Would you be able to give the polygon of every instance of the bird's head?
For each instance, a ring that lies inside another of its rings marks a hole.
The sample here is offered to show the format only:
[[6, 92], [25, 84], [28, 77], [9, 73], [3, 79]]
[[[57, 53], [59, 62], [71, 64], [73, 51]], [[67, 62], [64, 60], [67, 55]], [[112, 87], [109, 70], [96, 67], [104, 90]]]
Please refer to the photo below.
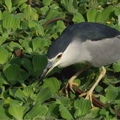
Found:
[[59, 54], [54, 57], [55, 58], [49, 59], [48, 57], [48, 62], [45, 69], [44, 70], [41, 76], [41, 78], [42, 78], [52, 71], [56, 66], [57, 66], [61, 67], [59, 66], [62, 58], [62, 53], [59, 53]]
[[[44, 70], [42, 75], [40, 76], [43, 78], [45, 76], [57, 66], [61, 68], [62, 68], [78, 63], [82, 63], [86, 62], [86, 58], [87, 58], [86, 56], [90, 57], [89, 56], [88, 50], [87, 52], [85, 45], [84, 46], [84, 42], [82, 45], [81, 41], [77, 41], [75, 40], [71, 42], [70, 42], [64, 50], [63, 52], [61, 49], [61, 52], [57, 52], [57, 49], [56, 50], [52, 47], [52, 50], [50, 46], [50, 49], [48, 51], [48, 62], [46, 68]], [[59, 44], [55, 47], [56, 48], [58, 48]], [[52, 46], [54, 46], [55, 45], [53, 42]], [[56, 53], [56, 54], [53, 58], [54, 53]], [[64, 45], [62, 48], [65, 47]], [[81, 55], [80, 53], [81, 51]], [[59, 49], [60, 51], [60, 48]]]

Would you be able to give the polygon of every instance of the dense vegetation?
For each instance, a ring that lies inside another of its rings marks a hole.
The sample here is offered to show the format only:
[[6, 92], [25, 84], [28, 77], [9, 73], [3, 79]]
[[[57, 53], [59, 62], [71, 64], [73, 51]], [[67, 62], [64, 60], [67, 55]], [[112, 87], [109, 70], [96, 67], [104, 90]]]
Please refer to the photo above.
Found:
[[101, 69], [91, 67], [80, 75], [75, 81], [80, 84], [75, 94], [69, 91], [69, 98], [66, 97], [64, 90], [60, 92], [61, 88], [65, 85], [70, 77], [77, 71], [83, 67], [83, 65], [74, 65], [67, 68], [62, 69], [56, 68], [44, 79], [40, 86], [38, 86], [38, 82], [39, 78], [43, 71], [47, 63], [46, 55], [48, 48], [51, 44], [61, 33], [66, 27], [72, 24], [83, 22], [95, 22], [104, 24], [120, 30], [120, 3], [116, 0], [33, 0], [1, 0], [0, 3], [0, 119], [67, 119], [115, 119], [120, 118], [120, 74], [119, 76], [120, 68], [120, 61], [112, 64], [113, 65], [106, 66], [107, 74], [94, 91], [95, 97], [97, 97], [99, 101], [96, 103], [101, 103], [100, 107], [95, 104], [96, 107], [92, 108], [90, 101], [83, 98], [79, 98], [79, 88], [86, 92], [93, 85], [100, 72]]

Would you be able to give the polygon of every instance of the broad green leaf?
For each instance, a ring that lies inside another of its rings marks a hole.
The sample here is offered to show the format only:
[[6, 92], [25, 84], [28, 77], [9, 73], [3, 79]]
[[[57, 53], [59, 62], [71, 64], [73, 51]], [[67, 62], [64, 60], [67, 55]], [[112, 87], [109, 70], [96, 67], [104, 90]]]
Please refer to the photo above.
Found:
[[21, 63], [26, 70], [30, 72], [31, 71], [33, 71], [33, 68], [32, 63], [29, 59], [25, 58], [22, 58], [21, 61]]
[[2, 72], [0, 74], [0, 88], [5, 81], [2, 73]]
[[5, 120], [10, 119], [12, 118], [9, 118], [7, 114], [6, 115], [5, 107], [4, 109], [2, 105], [0, 105], [0, 119], [3, 120], [7, 119]]
[[107, 103], [107, 100], [105, 96], [101, 95], [100, 96], [100, 101], [103, 103]]
[[60, 88], [61, 82], [55, 78], [50, 78], [48, 79], [44, 79], [44, 83], [42, 87], [45, 88], [45, 87], [49, 87], [53, 93], [59, 92], [58, 91]]
[[31, 21], [29, 23], [28, 21], [28, 26], [29, 28], [33, 28], [38, 24], [34, 21]]
[[20, 88], [16, 87], [17, 88], [9, 89], [9, 94], [15, 98], [18, 98], [24, 101], [25, 96], [26, 97], [22, 90]]
[[28, 27], [29, 22], [25, 20], [23, 21], [21, 21], [21, 26], [19, 26], [23, 29], [27, 29]]
[[1, 36], [0, 37], [0, 45], [2, 45], [6, 40], [6, 38]]
[[114, 72], [120, 72], [120, 61], [117, 61], [119, 62], [113, 63], [113, 68]]
[[9, 11], [10, 9], [11, 11], [12, 5], [12, 1], [10, 0], [5, 0], [5, 3]]
[[30, 21], [28, 24], [29, 28], [31, 28], [35, 31], [37, 35], [40, 34], [38, 35], [44, 36], [44, 30], [43, 26], [38, 23], [34, 21]]
[[6, 65], [5, 65], [3, 69], [3, 74], [4, 72], [5, 76], [10, 83], [12, 84], [16, 84], [17, 83], [19, 79], [19, 75], [20, 67], [18, 65], [14, 64], [8, 64]]
[[13, 0], [13, 4], [17, 4], [18, 7], [25, 3], [26, 2], [28, 1], [26, 0]]
[[93, 107], [95, 108], [92, 108], [90, 112], [86, 115], [85, 115], [84, 119], [93, 119], [97, 118], [97, 117], [99, 114], [100, 109], [97, 107]]
[[62, 97], [58, 99], [57, 98], [55, 103], [58, 104], [63, 104], [65, 106], [70, 107], [71, 106], [71, 102], [70, 98]]
[[9, 57], [9, 52], [5, 49], [1, 47], [0, 48], [0, 56], [3, 56], [1, 57], [0, 58], [0, 64], [3, 64], [7, 62]]
[[[32, 100], [31, 101], [36, 100], [36, 94], [34, 93], [33, 86], [29, 85], [29, 86], [27, 86], [23, 89], [23, 92], [26, 97], [29, 98], [28, 101]], [[30, 98], [31, 98], [31, 99]], [[30, 99], [30, 100], [29, 99]]]
[[60, 31], [62, 28], [62, 31], [59, 32], [62, 32], [66, 27], [63, 21], [57, 21], [57, 27], [59, 27]]
[[47, 59], [46, 56], [42, 55], [38, 55], [34, 56], [32, 60], [33, 68], [34, 72], [33, 75], [40, 76], [42, 74], [43, 70], [45, 67], [47, 63]]
[[62, 6], [66, 9], [68, 13], [73, 15], [73, 14], [77, 13], [78, 9], [78, 7], [77, 0], [61, 0], [61, 2]]
[[85, 21], [85, 20], [82, 14], [78, 13], [76, 13], [75, 15], [74, 13], [73, 19], [72, 19], [74, 23], [86, 22]]
[[35, 28], [36, 32], [36, 34], [43, 36], [44, 36], [44, 29], [42, 25], [38, 24], [37, 24]]
[[38, 117], [36, 116], [41, 116], [46, 114], [48, 111], [48, 109], [46, 105], [42, 105], [38, 102], [37, 102], [30, 111], [26, 114], [25, 119], [32, 119]]
[[115, 8], [115, 15], [118, 16], [120, 15], [120, 7], [116, 7], [118, 8]]
[[34, 20], [38, 20], [38, 15], [34, 9], [29, 5], [24, 9], [24, 13], [23, 13], [25, 18], [29, 21]]
[[99, 3], [98, 4], [98, 0], [90, 0], [89, 5], [90, 8], [94, 8], [94, 9], [98, 7]]
[[20, 44], [17, 43], [12, 41], [12, 42], [9, 43], [9, 46], [14, 50], [20, 48], [18, 49], [23, 49]]
[[44, 88], [42, 89], [41, 89], [39, 93], [37, 95], [37, 100], [39, 103], [43, 103], [44, 102], [52, 97], [52, 93], [50, 88]]
[[59, 118], [60, 114], [59, 109], [59, 104], [53, 103], [52, 102], [49, 106], [49, 110], [53, 117], [54, 116], [55, 118]]
[[[49, 6], [43, 6], [40, 10], [39, 8], [39, 12], [43, 15], [47, 15], [46, 14], [49, 10]], [[43, 21], [43, 20], [42, 19], [42, 21]]]
[[16, 16], [12, 14], [10, 15], [9, 15], [6, 17], [5, 18], [3, 21], [3, 27], [7, 29], [11, 29], [10, 28], [13, 30], [17, 30], [15, 29], [19, 28], [20, 24], [20, 19], [16, 17], [18, 16]]
[[3, 16], [2, 12], [1, 11], [0, 9], [0, 20], [2, 20]]
[[47, 21], [53, 18], [58, 17], [62, 17], [62, 16], [61, 12], [57, 11], [53, 9], [49, 10], [51, 11], [48, 11], [46, 18], [46, 22]]
[[88, 22], [95, 22], [96, 20], [96, 18], [99, 12], [95, 9], [92, 9], [88, 11], [87, 14], [87, 18]]
[[36, 51], [38, 49], [42, 49], [47, 46], [49, 46], [51, 42], [49, 42], [51, 41], [44, 38], [36, 37], [36, 38], [32, 40], [33, 51]]
[[2, 17], [3, 19], [11, 15], [12, 14], [8, 11], [4, 11], [2, 15]]
[[106, 97], [108, 104], [110, 102], [114, 102], [114, 101], [118, 95], [118, 91], [117, 88], [116, 88], [112, 86], [108, 86], [110, 87], [106, 88], [105, 92], [106, 90]]
[[99, 13], [96, 18], [96, 22], [104, 22], [108, 20], [109, 18], [110, 13], [114, 10], [113, 7], [114, 6], [109, 6], [100, 12]]
[[50, 3], [54, 0], [42, 0], [43, 5], [47, 6], [51, 4]]
[[13, 100], [10, 102], [10, 106], [8, 110], [9, 114], [10, 114], [16, 119], [23, 119], [24, 111], [25, 108], [24, 107], [20, 105], [19, 101], [15, 100]]
[[30, 45], [31, 41], [29, 40], [22, 40], [21, 38], [20, 43], [23, 48], [24, 48], [27, 53], [31, 53], [32, 51], [32, 49]]
[[75, 115], [74, 113], [75, 118], [79, 118], [81, 116], [86, 115], [89, 111], [90, 113], [91, 107], [91, 102], [90, 101], [83, 98], [81, 98], [77, 100], [74, 102], [74, 107], [76, 110]]
[[26, 86], [23, 91], [23, 93], [27, 96], [31, 96], [29, 95], [34, 93], [32, 86]]
[[22, 100], [24, 100], [26, 96], [25, 97], [24, 91], [19, 88], [19, 89], [15, 91], [14, 97], [18, 98]]
[[61, 104], [59, 107], [60, 115], [61, 113], [62, 118], [66, 119], [70, 119], [68, 120], [73, 119], [74, 119], [72, 115], [65, 106]]

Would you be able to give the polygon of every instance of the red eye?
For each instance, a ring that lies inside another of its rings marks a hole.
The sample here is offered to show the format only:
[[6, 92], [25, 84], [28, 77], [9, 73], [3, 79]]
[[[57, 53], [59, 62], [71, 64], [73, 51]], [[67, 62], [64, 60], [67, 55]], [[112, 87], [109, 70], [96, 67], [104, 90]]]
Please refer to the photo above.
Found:
[[62, 57], [62, 54], [59, 54], [57, 57], [58, 59]]

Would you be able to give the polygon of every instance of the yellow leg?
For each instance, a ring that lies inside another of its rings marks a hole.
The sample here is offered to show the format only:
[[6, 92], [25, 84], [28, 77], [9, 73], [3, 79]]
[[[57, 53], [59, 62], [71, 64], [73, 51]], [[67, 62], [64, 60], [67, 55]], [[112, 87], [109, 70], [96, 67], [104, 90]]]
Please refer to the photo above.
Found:
[[89, 99], [92, 103], [92, 94], [95, 88], [98, 84], [100, 81], [104, 76], [106, 72], [106, 70], [103, 66], [102, 69], [102, 70], [97, 80], [90, 90], [86, 93], [81, 94], [80, 97], [84, 96], [85, 94], [86, 96], [85, 100], [86, 99]]
[[71, 91], [75, 93], [73, 89], [73, 85], [78, 86], [78, 84], [73, 82], [82, 72], [88, 68], [88, 65], [87, 65], [84, 67], [73, 76], [68, 80], [68, 82], [65, 87], [66, 96], [68, 97], [68, 87], [69, 87]]

